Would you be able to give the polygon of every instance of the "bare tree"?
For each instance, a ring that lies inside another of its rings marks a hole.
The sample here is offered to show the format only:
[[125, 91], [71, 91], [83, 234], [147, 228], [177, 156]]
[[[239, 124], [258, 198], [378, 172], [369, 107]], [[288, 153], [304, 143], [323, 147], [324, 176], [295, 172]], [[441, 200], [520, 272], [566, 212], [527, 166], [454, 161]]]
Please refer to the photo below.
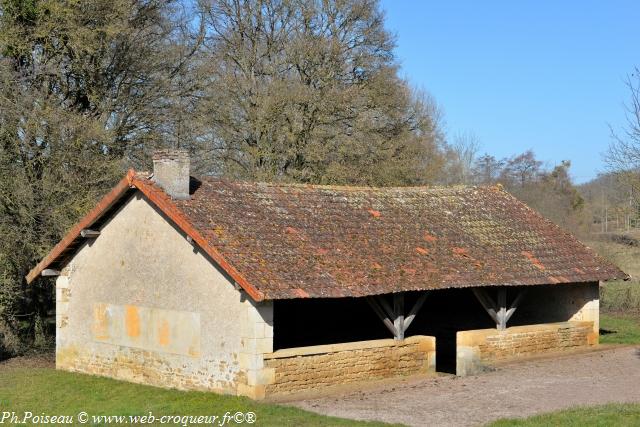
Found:
[[474, 181], [479, 184], [487, 185], [496, 183], [502, 172], [506, 160], [498, 160], [493, 156], [485, 153], [485, 154], [477, 159], [474, 163], [473, 173], [474, 175]]
[[446, 160], [445, 167], [446, 173], [442, 181], [444, 185], [459, 184], [471, 184], [475, 182], [474, 175], [474, 165], [481, 145], [477, 136], [471, 132], [461, 132], [454, 135], [451, 141], [446, 148], [445, 156]]
[[509, 185], [517, 185], [523, 188], [529, 183], [534, 182], [537, 180], [541, 172], [542, 162], [536, 159], [535, 155], [531, 149], [521, 154], [513, 157], [512, 157], [506, 161], [504, 168], [501, 175], [501, 179]]
[[208, 28], [207, 57], [202, 64], [209, 74], [197, 123], [203, 155], [214, 168], [212, 172], [253, 179], [330, 183], [352, 183], [377, 185], [418, 183], [431, 180], [441, 171], [441, 134], [429, 98], [417, 96], [398, 75], [393, 53], [394, 39], [384, 28], [384, 16], [376, 0], [287, 1], [277, 0], [211, 0], [201, 2]]
[[611, 171], [615, 172], [623, 180], [628, 183], [633, 190], [633, 194], [638, 197], [637, 201], [640, 202], [640, 90], [640, 69], [636, 68], [634, 72], [628, 77], [626, 82], [630, 95], [630, 104], [626, 106], [626, 126], [620, 133], [613, 129], [611, 131], [613, 140], [605, 157], [605, 159]]

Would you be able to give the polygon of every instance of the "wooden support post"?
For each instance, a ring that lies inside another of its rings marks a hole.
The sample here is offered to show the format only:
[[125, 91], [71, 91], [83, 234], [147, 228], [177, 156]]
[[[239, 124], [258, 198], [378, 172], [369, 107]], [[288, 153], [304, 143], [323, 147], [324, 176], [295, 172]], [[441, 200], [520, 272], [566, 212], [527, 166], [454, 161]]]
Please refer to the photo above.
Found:
[[402, 292], [392, 294], [393, 296], [394, 325], [396, 332], [394, 339], [398, 341], [404, 340], [404, 335], [405, 329], [404, 322], [405, 324], [404, 309], [404, 293]]
[[41, 271], [41, 276], [46, 277], [53, 277], [58, 276], [60, 275], [60, 271], [52, 269], [45, 269]]
[[426, 290], [417, 300], [406, 317], [405, 314], [405, 296], [403, 292], [393, 294], [393, 305], [392, 307], [383, 295], [367, 297], [366, 300], [393, 335], [395, 340], [400, 341], [404, 339], [406, 331], [413, 321], [424, 303], [429, 294]]
[[498, 310], [497, 318], [498, 322], [497, 323], [497, 330], [506, 330], [506, 317], [507, 313], [506, 300], [507, 295], [506, 294], [506, 288], [502, 287], [498, 289], [498, 295], [497, 302], [498, 300], [497, 312]]
[[82, 238], [96, 238], [100, 235], [100, 231], [88, 229], [82, 229], [80, 233]]

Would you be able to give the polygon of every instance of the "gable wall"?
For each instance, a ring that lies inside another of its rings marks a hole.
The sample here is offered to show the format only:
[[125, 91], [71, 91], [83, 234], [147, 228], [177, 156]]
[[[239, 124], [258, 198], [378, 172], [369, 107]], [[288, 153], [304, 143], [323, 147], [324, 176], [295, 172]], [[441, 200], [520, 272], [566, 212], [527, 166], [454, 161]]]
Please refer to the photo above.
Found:
[[193, 247], [184, 236], [138, 193], [103, 228], [98, 238], [85, 244], [63, 271], [57, 282], [57, 311], [56, 364], [59, 369], [102, 375], [142, 383], [176, 388], [212, 390], [259, 397], [271, 373], [264, 368], [262, 354], [272, 352], [273, 321], [271, 303], [256, 304], [243, 297], [205, 255]]

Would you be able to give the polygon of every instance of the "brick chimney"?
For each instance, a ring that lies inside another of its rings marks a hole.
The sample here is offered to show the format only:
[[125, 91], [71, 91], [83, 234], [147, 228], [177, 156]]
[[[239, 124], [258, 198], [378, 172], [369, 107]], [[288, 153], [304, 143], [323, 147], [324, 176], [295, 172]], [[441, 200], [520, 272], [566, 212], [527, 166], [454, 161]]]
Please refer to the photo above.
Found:
[[158, 185], [170, 196], [174, 199], [189, 199], [190, 163], [190, 159], [187, 151], [178, 149], [164, 149], [155, 151], [153, 155], [153, 181]]

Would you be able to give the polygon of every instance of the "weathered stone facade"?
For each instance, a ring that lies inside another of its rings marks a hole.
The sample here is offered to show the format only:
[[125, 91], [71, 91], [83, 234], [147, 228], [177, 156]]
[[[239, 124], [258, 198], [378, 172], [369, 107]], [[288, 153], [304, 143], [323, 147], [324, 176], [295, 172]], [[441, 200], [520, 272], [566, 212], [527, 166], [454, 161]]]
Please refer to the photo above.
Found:
[[258, 398], [264, 397], [265, 384], [272, 382], [273, 371], [264, 368], [263, 354], [273, 352], [273, 305], [269, 302], [256, 304], [237, 290], [224, 274], [141, 196], [130, 199], [113, 218], [103, 227], [99, 238], [84, 245], [58, 277], [56, 288], [56, 364], [59, 369], [106, 376], [141, 383], [183, 389], [209, 390]]
[[462, 331], [457, 333], [457, 359], [456, 374], [462, 376], [481, 372], [487, 364], [496, 361], [504, 360], [518, 357], [590, 346], [598, 343], [598, 335], [593, 329], [593, 321], [571, 321], [569, 322], [511, 327], [503, 331], [492, 329]]
[[389, 339], [309, 347], [281, 350], [265, 356], [265, 367], [274, 370], [273, 382], [265, 387], [268, 395], [314, 390], [323, 387], [398, 376], [402, 376], [432, 372], [435, 370], [435, 337], [415, 336], [401, 341]]

